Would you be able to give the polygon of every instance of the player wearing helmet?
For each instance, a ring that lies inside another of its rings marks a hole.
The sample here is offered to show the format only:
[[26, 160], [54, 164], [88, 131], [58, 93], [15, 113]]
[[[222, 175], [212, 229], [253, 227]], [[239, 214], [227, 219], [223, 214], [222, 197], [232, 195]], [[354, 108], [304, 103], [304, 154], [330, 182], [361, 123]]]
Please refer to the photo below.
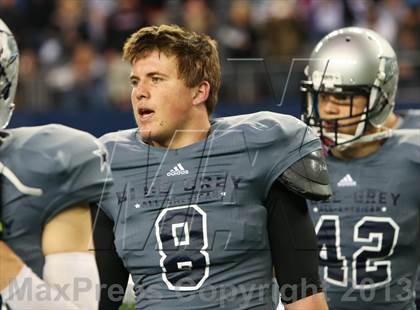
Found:
[[95, 292], [99, 283], [98, 273], [91, 245], [91, 221], [89, 203], [99, 200], [109, 175], [109, 167], [106, 161], [106, 152], [100, 143], [89, 134], [60, 125], [52, 125], [20, 128], [5, 130], [14, 108], [14, 99], [18, 77], [18, 49], [14, 37], [4, 22], [0, 18], [0, 128], [0, 191], [1, 195], [0, 216], [0, 292], [2, 301], [11, 309], [97, 309], [98, 303]]
[[[390, 45], [375, 32], [360, 28], [351, 27], [334, 31], [321, 40], [312, 52], [309, 63], [305, 70], [308, 79], [302, 83], [302, 89], [306, 94], [306, 104], [303, 116], [305, 121], [313, 127], [317, 128], [322, 139], [326, 145], [333, 147], [343, 145], [347, 148], [354, 143], [367, 142], [382, 139], [384, 130], [380, 128], [394, 108], [398, 77], [398, 67], [395, 53]], [[333, 98], [337, 105], [346, 107], [346, 110], [328, 109], [318, 108], [328, 102], [328, 98]]]
[[419, 135], [418, 131], [388, 129], [383, 125], [394, 108], [398, 77], [398, 67], [396, 55], [389, 43], [376, 33], [367, 29], [352, 27], [337, 30], [327, 35], [316, 45], [305, 71], [307, 79], [301, 83], [305, 96], [303, 118], [308, 124], [317, 130], [328, 152], [327, 160], [333, 196], [328, 202], [310, 203], [310, 209], [315, 225], [320, 252], [321, 270], [330, 309], [415, 309], [413, 294], [419, 250], [419, 211], [418, 186], [420, 182]]

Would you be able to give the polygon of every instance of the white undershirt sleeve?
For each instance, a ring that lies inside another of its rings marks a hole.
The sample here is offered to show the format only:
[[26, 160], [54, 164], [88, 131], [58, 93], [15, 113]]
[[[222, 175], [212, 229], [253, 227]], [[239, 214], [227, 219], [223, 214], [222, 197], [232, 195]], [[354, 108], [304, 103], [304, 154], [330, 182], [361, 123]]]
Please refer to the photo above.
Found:
[[8, 304], [11, 309], [52, 310], [62, 309], [81, 310], [79, 309], [94, 310], [98, 309], [100, 281], [94, 255], [90, 253], [82, 252], [74, 252], [70, 253], [59, 253], [46, 256], [43, 272], [43, 279], [41, 279], [30, 269], [25, 265], [16, 278], [6, 288], [1, 291], [2, 298], [4, 303]]

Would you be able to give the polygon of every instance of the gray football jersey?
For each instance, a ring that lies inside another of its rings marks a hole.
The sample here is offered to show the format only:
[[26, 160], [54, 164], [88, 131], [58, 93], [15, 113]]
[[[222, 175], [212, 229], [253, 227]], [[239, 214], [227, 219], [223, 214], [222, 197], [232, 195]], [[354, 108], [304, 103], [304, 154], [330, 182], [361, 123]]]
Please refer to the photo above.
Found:
[[98, 201], [102, 194], [106, 181], [110, 181], [110, 170], [106, 158], [106, 150], [93, 136], [81, 131], [60, 125], [45, 125], [47, 126], [17, 128], [1, 132], [0, 161], [3, 166], [2, 171], [2, 218], [4, 226], [3, 238], [6, 242], [38, 276], [42, 277], [44, 261], [41, 242], [43, 228], [55, 215], [76, 203]]
[[349, 161], [328, 157], [328, 167], [333, 195], [328, 202], [310, 203], [310, 209], [315, 225], [320, 251], [321, 276], [324, 281], [330, 309], [355, 309], [359, 310], [394, 309], [415, 309], [413, 302], [413, 292], [419, 256], [420, 191], [420, 133], [416, 130], [396, 130], [378, 151], [366, 157]]
[[211, 132], [206, 140], [178, 149], [165, 149], [151, 147], [140, 140], [135, 129], [109, 134], [101, 138], [110, 153], [114, 180], [113, 194], [102, 203], [106, 213], [115, 221], [115, 248], [134, 279], [137, 309], [272, 309], [272, 264], [266, 226], [267, 214], [264, 202], [272, 183], [292, 164], [309, 153], [320, 148], [319, 140], [303, 123], [294, 117], [266, 112], [253, 114], [223, 118], [212, 121]]

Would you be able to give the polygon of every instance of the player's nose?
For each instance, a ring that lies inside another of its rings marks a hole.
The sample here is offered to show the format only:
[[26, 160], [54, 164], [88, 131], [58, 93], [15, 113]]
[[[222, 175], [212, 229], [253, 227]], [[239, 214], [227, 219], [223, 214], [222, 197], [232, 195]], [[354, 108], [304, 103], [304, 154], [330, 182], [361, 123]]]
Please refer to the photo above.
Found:
[[139, 80], [136, 85], [133, 89], [133, 93], [135, 98], [140, 101], [142, 100], [150, 97], [150, 93], [149, 88], [146, 82], [141, 80]]

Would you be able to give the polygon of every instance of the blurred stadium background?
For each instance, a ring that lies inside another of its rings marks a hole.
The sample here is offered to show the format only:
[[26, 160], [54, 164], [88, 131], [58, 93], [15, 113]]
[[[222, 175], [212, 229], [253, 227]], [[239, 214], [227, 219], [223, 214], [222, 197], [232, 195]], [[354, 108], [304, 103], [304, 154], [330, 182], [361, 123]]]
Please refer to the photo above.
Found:
[[420, 107], [420, 0], [254, 0], [212, 0], [0, 0], [0, 16], [14, 32], [20, 48], [20, 76], [17, 95], [17, 110], [10, 127], [36, 125], [54, 122], [68, 125], [88, 131], [98, 136], [106, 132], [133, 127], [134, 123], [130, 109], [129, 66], [121, 61], [121, 48], [127, 36], [142, 26], [166, 23], [175, 23], [198, 32], [205, 32], [218, 40], [221, 53], [222, 71], [222, 86], [216, 115], [229, 115], [264, 110], [269, 110], [298, 115], [300, 103], [299, 83], [307, 58], [315, 44], [322, 36], [336, 28], [353, 25], [363, 26], [376, 30], [391, 42], [399, 57], [400, 77], [397, 106], [400, 109]]

